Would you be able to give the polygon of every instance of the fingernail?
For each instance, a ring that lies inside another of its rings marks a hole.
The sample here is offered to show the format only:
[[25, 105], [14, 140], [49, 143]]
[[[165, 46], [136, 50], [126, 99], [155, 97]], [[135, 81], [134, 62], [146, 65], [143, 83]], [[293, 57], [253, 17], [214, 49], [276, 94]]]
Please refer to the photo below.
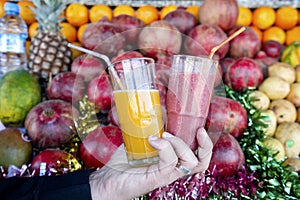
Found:
[[167, 132], [163, 132], [162, 137], [165, 138], [173, 138], [175, 136]]
[[152, 135], [148, 137], [148, 139], [153, 141], [158, 139], [158, 137], [153, 135]]

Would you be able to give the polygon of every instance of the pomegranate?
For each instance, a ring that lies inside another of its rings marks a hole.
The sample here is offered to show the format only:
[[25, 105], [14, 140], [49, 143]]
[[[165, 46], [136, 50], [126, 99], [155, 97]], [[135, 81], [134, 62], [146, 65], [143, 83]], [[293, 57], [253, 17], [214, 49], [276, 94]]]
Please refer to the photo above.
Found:
[[201, 24], [213, 24], [218, 26], [224, 30], [225, 31], [226, 31], [233, 27], [236, 23], [238, 17], [239, 11], [237, 0], [205, 0], [200, 7], [199, 12], [199, 20]]
[[245, 157], [243, 152], [238, 142], [233, 136], [228, 133], [222, 132], [209, 132], [209, 135], [214, 145], [213, 148], [212, 153], [212, 157], [208, 168], [211, 172], [214, 168], [220, 176], [224, 178], [229, 177], [235, 175], [238, 171], [242, 167], [245, 165]]
[[171, 71], [172, 60], [172, 56], [161, 56], [156, 60], [155, 65], [156, 77], [159, 83], [166, 87], [168, 87], [169, 78]]
[[118, 116], [117, 112], [116, 107], [114, 104], [109, 111], [108, 116], [108, 120], [110, 124], [120, 127], [120, 122], [119, 124]]
[[284, 48], [284, 45], [277, 41], [273, 40], [270, 40], [266, 41], [266, 42], [262, 44], [261, 50], [265, 52], [266, 52], [267, 56], [277, 59], [279, 59], [282, 52]]
[[87, 135], [83, 140], [81, 145], [80, 146], [80, 156], [84, 163], [87, 168], [96, 168], [101, 167], [107, 163], [113, 154], [116, 150], [123, 142], [122, 134], [121, 129], [115, 126], [106, 126], [98, 128]]
[[119, 33], [120, 29], [116, 26], [111, 23], [107, 22], [97, 21], [99, 22], [94, 22], [89, 24], [86, 28], [82, 36], [82, 45], [86, 48], [106, 55], [110, 57], [117, 55], [119, 51], [121, 51], [125, 46], [126, 45], [125, 36]]
[[[211, 24], [200, 24], [192, 29], [189, 33], [187, 38], [185, 39], [184, 46], [184, 50], [186, 54], [197, 56], [205, 55], [207, 56], [209, 55], [212, 48], [218, 45], [227, 38], [226, 34], [222, 29], [215, 25]], [[229, 49], [229, 44], [227, 43], [221, 47], [215, 54], [215, 59], [219, 60], [225, 57]]]
[[225, 76], [225, 82], [228, 86], [234, 90], [238, 91], [243, 90], [249, 88], [256, 88], [259, 86], [263, 79], [263, 73], [262, 69], [257, 63], [255, 60], [247, 57], [243, 57], [234, 61], [227, 69]]
[[[233, 39], [230, 42], [229, 56], [233, 58], [248, 57], [253, 58], [261, 48], [261, 42], [259, 38], [253, 29], [249, 27], [246, 27], [245, 31], [244, 31], [237, 36]], [[240, 28], [240, 26], [236, 26], [227, 33], [230, 35], [232, 34]]]
[[219, 61], [219, 62], [221, 66], [222, 70], [222, 77], [224, 77], [225, 72], [226, 72], [229, 65], [235, 61], [235, 59], [230, 57], [226, 57], [224, 58]]
[[247, 112], [243, 106], [238, 102], [234, 100], [225, 97], [217, 96], [213, 96], [210, 105], [206, 122], [205, 126], [207, 130], [211, 131], [212, 132], [220, 132], [218, 131], [230, 133], [232, 135], [237, 138], [241, 137], [244, 133], [244, 132], [247, 127], [248, 123], [248, 119]]
[[79, 75], [83, 76], [85, 82], [89, 82], [94, 78], [99, 76], [105, 70], [107, 66], [100, 59], [88, 54], [84, 54], [74, 59], [71, 65], [71, 71], [76, 74]]
[[87, 96], [88, 94], [88, 99], [95, 104], [95, 107], [99, 109], [103, 112], [108, 112], [111, 107], [112, 102], [113, 98], [113, 93], [112, 84], [109, 77], [110, 76], [105, 73], [102, 73], [100, 76], [95, 78], [89, 83], [88, 87]]
[[65, 151], [57, 149], [47, 149], [38, 153], [33, 159], [31, 163], [30, 169], [33, 171], [33, 175], [38, 176], [42, 176], [46, 175], [47, 176], [52, 175], [51, 172], [62, 170], [64, 171], [68, 170], [70, 166], [69, 161], [70, 159], [75, 160], [75, 158], [70, 154]]
[[144, 25], [144, 22], [137, 18], [137, 17], [124, 14], [122, 14], [115, 17], [113, 17], [112, 22], [114, 24], [124, 33], [127, 40], [127, 42], [131, 43], [136, 41], [139, 33], [142, 27], [143, 29]]
[[111, 60], [112, 63], [121, 61], [126, 59], [135, 58], [140, 58], [144, 56], [139, 52], [137, 51], [127, 51], [129, 52], [124, 52], [119, 54]]
[[171, 55], [179, 53], [181, 46], [182, 41], [182, 37], [180, 32], [175, 26], [170, 24], [169, 22], [163, 20], [159, 20], [153, 22], [149, 25], [143, 28], [140, 33], [138, 39], [138, 44], [139, 48], [143, 55], [156, 59], [157, 58], [164, 55]]
[[62, 72], [58, 74], [57, 74], [48, 85], [46, 89], [46, 93], [48, 98], [51, 99], [60, 99], [71, 103], [73, 102], [77, 102], [81, 97], [82, 99], [85, 88], [85, 85], [83, 77], [72, 72]]
[[29, 112], [26, 117], [25, 122], [25, 127], [27, 131], [33, 145], [35, 147], [42, 149], [50, 147], [59, 147], [68, 142], [72, 138], [75, 127], [73, 119], [78, 116], [78, 111], [69, 103], [62, 100], [48, 100], [40, 103], [33, 107]]
[[191, 29], [196, 26], [197, 22], [197, 21], [194, 15], [188, 12], [184, 9], [177, 9], [169, 13], [165, 16], [163, 20], [164, 20], [175, 26], [180, 32], [184, 34], [188, 34]]

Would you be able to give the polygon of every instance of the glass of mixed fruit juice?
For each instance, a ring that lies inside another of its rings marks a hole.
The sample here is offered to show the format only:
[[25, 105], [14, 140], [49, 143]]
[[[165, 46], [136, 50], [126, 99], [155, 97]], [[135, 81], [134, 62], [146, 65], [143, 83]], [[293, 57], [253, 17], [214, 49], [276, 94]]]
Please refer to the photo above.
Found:
[[204, 127], [213, 91], [216, 74], [217, 73], [218, 61], [206, 57], [183, 55], [174, 55], [171, 68], [171, 72], [169, 80], [167, 96], [167, 113], [168, 117], [167, 126], [167, 131], [181, 138], [189, 145], [192, 150], [196, 150], [197, 144], [196, 133], [199, 128]]
[[109, 70], [114, 90], [113, 95], [123, 137], [125, 148], [127, 155], [128, 161], [131, 166], [146, 166], [158, 162], [159, 159], [157, 150], [152, 147], [148, 142], [148, 137], [152, 135], [159, 137], [161, 137], [164, 128], [159, 92], [156, 87], [155, 76], [155, 64], [153, 59], [149, 58], [133, 58], [129, 59], [123, 60], [111, 64]]

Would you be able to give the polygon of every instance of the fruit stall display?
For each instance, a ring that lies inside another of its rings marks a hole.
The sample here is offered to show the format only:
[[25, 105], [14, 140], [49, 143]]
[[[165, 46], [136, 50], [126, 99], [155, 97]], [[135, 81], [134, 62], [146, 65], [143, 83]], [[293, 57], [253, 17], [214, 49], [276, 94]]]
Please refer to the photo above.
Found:
[[[167, 85], [173, 54], [208, 55], [213, 47], [217, 45], [242, 26], [246, 27], [245, 31], [226, 44], [215, 53], [214, 58], [220, 61], [219, 69], [205, 127], [214, 144], [212, 159], [207, 171], [187, 176], [136, 199], [300, 199], [300, 45], [300, 11], [297, 5], [292, 4], [284, 5], [279, 4], [288, 1], [278, 1], [272, 5], [265, 4], [247, 7], [242, 1], [205, 0], [199, 5], [193, 5], [185, 1], [175, 1], [171, 4], [152, 5], [114, 4], [108, 1], [102, 4], [89, 1], [85, 4], [76, 2], [70, 3], [63, 1], [47, 1], [47, 6], [36, 0], [31, 1], [19, 1], [20, 15], [27, 23], [29, 36], [27, 41], [28, 71], [18, 70], [9, 72], [0, 79], [0, 120], [4, 125], [0, 124], [0, 179], [12, 176], [53, 176], [88, 168], [101, 168], [123, 141], [112, 96], [112, 86], [106, 71], [107, 65], [103, 60], [68, 47], [68, 42], [106, 55], [113, 61], [128, 58], [145, 56], [154, 58], [165, 122], [167, 117], [166, 102]], [[0, 15], [2, 17], [4, 1], [0, 1]]]

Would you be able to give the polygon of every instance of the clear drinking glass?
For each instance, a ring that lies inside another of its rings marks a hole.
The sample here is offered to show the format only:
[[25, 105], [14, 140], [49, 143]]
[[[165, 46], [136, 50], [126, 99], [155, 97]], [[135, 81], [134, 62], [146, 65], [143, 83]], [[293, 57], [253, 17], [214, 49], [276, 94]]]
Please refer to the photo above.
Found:
[[204, 127], [213, 91], [214, 83], [217, 71], [218, 62], [207, 57], [192, 56], [186, 55], [174, 55], [172, 63], [171, 72], [169, 80], [167, 96], [167, 113], [168, 117], [167, 126], [167, 131], [181, 138], [189, 145], [192, 150], [195, 150], [197, 146], [196, 135], [197, 131], [200, 127]]
[[127, 157], [130, 165], [135, 166], [140, 166], [149, 165], [158, 161], [159, 159], [157, 150], [152, 147], [148, 142], [148, 136], [153, 135], [161, 137], [163, 130], [163, 126], [162, 113], [159, 92], [156, 87], [155, 78], [155, 64], [153, 59], [149, 58], [132, 58], [113, 63], [110, 65], [109, 70], [113, 86], [113, 94], [119, 121], [123, 136]]

